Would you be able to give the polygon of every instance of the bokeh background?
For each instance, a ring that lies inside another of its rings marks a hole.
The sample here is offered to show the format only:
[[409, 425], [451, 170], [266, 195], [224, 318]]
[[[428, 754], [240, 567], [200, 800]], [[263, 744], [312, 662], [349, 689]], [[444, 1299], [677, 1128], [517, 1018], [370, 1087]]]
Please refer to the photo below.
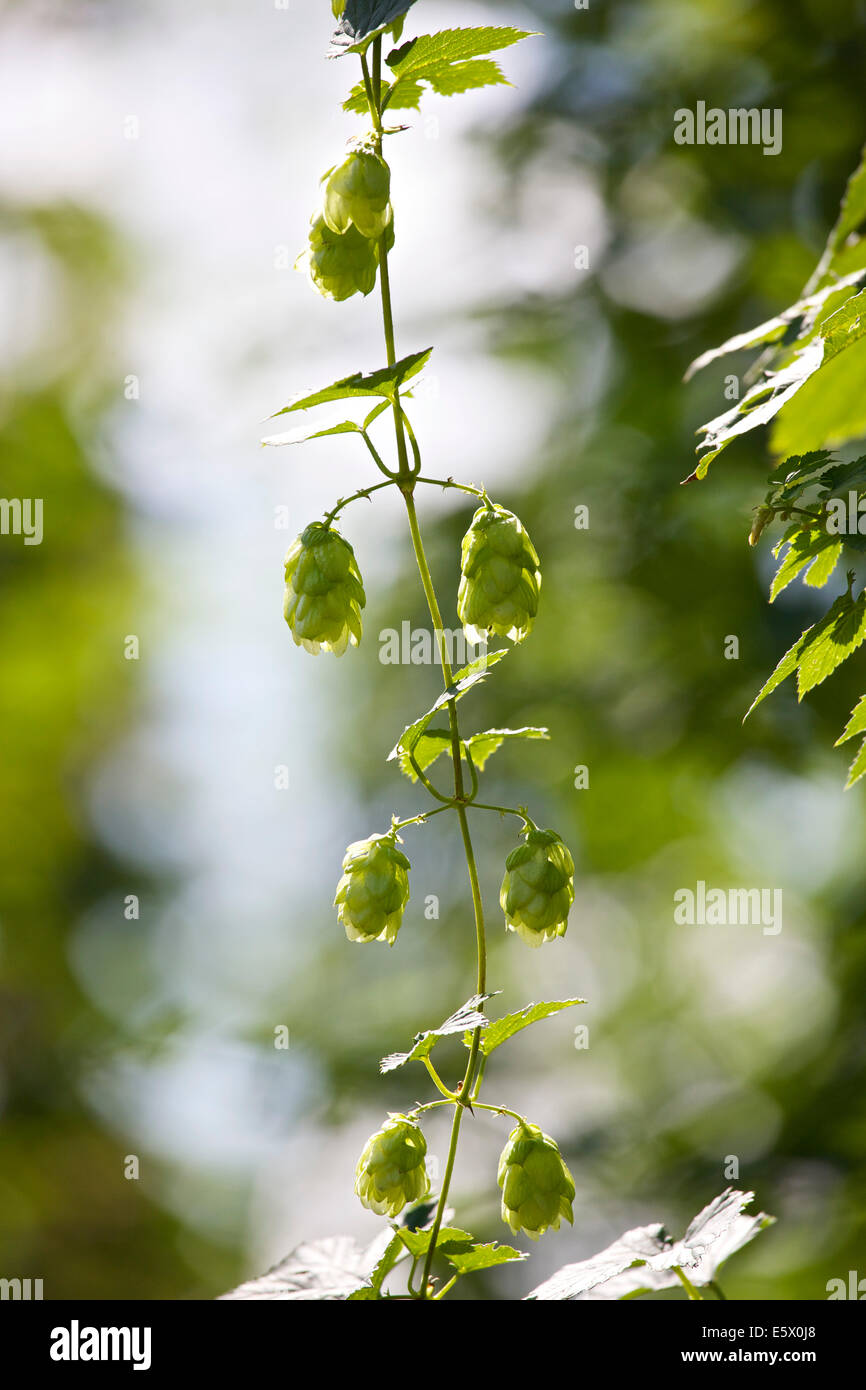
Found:
[[[323, 62], [331, 11], [325, 2], [43, 0], [0, 5], [0, 493], [44, 498], [44, 544], [0, 538], [0, 1276], [43, 1278], [46, 1298], [209, 1298], [274, 1262], [300, 1241], [343, 1232], [371, 1239], [380, 1224], [351, 1194], [354, 1157], [383, 1114], [427, 1097], [421, 1069], [380, 1078], [375, 1062], [451, 1012], [471, 992], [473, 940], [457, 840], [446, 816], [406, 834], [414, 891], [397, 950], [349, 946], [329, 907], [345, 844], [424, 804], [384, 758], [401, 727], [436, 697], [436, 670], [377, 661], [379, 631], [425, 620], [398, 503], [389, 497], [346, 514], [368, 590], [365, 643], [339, 663], [294, 649], [281, 619], [281, 558], [294, 532], [370, 474], [357, 440], [335, 438], [292, 450], [260, 450], [261, 421], [297, 391], [382, 362], [376, 300], [325, 304], [291, 268], [324, 171], [359, 125], [339, 111], [352, 61]], [[863, 140], [864, 7], [839, 0], [594, 0], [589, 5], [418, 0], [406, 34], [454, 23], [513, 22], [546, 34], [503, 56], [517, 87], [428, 102], [391, 149], [398, 228], [393, 274], [400, 352], [437, 345], [413, 411], [429, 472], [482, 482], [523, 517], [544, 559], [543, 607], [531, 639], [462, 708], [472, 726], [548, 724], [553, 740], [500, 752], [489, 767], [488, 800], [523, 801], [570, 842], [578, 865], [577, 897], [567, 940], [533, 954], [497, 928], [496, 892], [514, 827], [475, 816], [499, 1007], [580, 993], [589, 1003], [526, 1032], [489, 1067], [487, 1089], [555, 1134], [577, 1178], [576, 1226], [543, 1240], [531, 1265], [465, 1284], [463, 1296], [518, 1296], [563, 1262], [591, 1255], [629, 1226], [661, 1219], [675, 1232], [725, 1185], [728, 1156], [778, 1224], [732, 1262], [722, 1280], [729, 1298], [822, 1299], [827, 1280], [864, 1266], [866, 1042], [863, 789], [843, 793], [845, 755], [831, 746], [861, 691], [856, 660], [800, 707], [785, 690], [740, 725], [755, 690], [821, 601], [798, 585], [767, 607], [768, 558], [744, 543], [766, 469], [762, 441], [735, 446], [689, 489], [695, 427], [724, 408], [721, 369], [684, 388], [681, 374], [693, 355], [791, 303], [812, 270]], [[672, 112], [697, 102], [783, 107], [784, 149], [676, 147]], [[674, 926], [673, 892], [696, 884], [783, 888], [784, 930]], [[462, 1225], [500, 1238], [495, 1168], [504, 1126], [491, 1115], [467, 1124], [453, 1193]], [[467, 508], [430, 488], [421, 499], [432, 561], [450, 615]], [[444, 1120], [428, 1124], [431, 1153], [445, 1158]], [[446, 1075], [459, 1063], [458, 1043], [441, 1048]], [[439, 921], [424, 919], [426, 895], [440, 897]], [[589, 1049], [574, 1048], [575, 1023], [588, 1025]], [[578, 504], [590, 507], [589, 530], [572, 525]], [[727, 636], [739, 637], [740, 660], [724, 659]]]

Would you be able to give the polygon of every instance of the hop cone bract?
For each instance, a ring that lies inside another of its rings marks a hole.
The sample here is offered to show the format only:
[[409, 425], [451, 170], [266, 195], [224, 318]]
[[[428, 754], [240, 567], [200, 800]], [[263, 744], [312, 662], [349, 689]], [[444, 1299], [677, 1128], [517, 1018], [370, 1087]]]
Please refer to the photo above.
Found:
[[410, 894], [408, 874], [411, 865], [405, 855], [398, 849], [393, 835], [375, 835], [367, 839], [349, 844], [343, 862], [343, 875], [338, 884], [335, 899], [339, 920], [343, 923], [349, 940], [363, 942], [382, 940], [394, 944]]
[[554, 1140], [534, 1125], [522, 1121], [510, 1134], [499, 1163], [498, 1184], [502, 1190], [501, 1217], [515, 1234], [522, 1230], [534, 1241], [549, 1228], [558, 1229], [563, 1217], [573, 1224], [572, 1200], [575, 1194], [574, 1182]]
[[517, 932], [526, 943], [533, 947], [565, 934], [569, 910], [574, 898], [573, 872], [574, 864], [570, 852], [555, 831], [530, 828], [526, 833], [525, 842], [509, 853], [499, 899], [509, 929]]
[[323, 297], [336, 301], [342, 301], [359, 292], [367, 296], [375, 286], [378, 263], [377, 244], [367, 238], [352, 224], [341, 234], [331, 229], [320, 213], [312, 220], [307, 247], [295, 263], [296, 269], [308, 271], [312, 284]]
[[342, 163], [326, 175], [323, 210], [324, 221], [333, 232], [343, 235], [352, 224], [364, 237], [374, 240], [381, 236], [391, 221], [390, 192], [390, 171], [388, 165], [379, 155], [368, 150], [352, 151]]
[[498, 504], [486, 504], [477, 510], [462, 543], [461, 574], [458, 598], [458, 613], [468, 638], [475, 642], [482, 641], [489, 631], [520, 642], [530, 631], [537, 612], [541, 579], [538, 556], [525, 528], [515, 515]]
[[423, 1132], [415, 1122], [396, 1113], [367, 1141], [356, 1166], [355, 1192], [364, 1206], [380, 1215], [396, 1217], [405, 1205], [415, 1203], [426, 1195], [430, 1186], [425, 1163], [427, 1146]]
[[351, 545], [331, 527], [320, 521], [307, 526], [288, 551], [285, 562], [284, 615], [296, 644], [315, 654], [322, 650], [341, 656], [350, 644], [357, 646], [362, 636], [361, 610], [366, 601], [360, 574]]

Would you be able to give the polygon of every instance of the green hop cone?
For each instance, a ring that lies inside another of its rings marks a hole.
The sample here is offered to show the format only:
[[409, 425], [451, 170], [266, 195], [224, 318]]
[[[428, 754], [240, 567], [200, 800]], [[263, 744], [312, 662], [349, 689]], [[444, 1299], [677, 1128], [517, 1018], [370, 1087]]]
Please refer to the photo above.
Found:
[[505, 915], [507, 928], [518, 933], [527, 944], [534, 947], [565, 934], [569, 910], [574, 898], [573, 872], [574, 864], [570, 852], [555, 831], [531, 828], [526, 831], [526, 840], [509, 854], [500, 894], [500, 904]]
[[307, 248], [295, 261], [295, 269], [307, 271], [314, 287], [323, 297], [340, 302], [359, 292], [366, 296], [372, 291], [375, 285], [378, 266], [378, 245], [361, 234], [355, 226], [350, 225], [343, 234], [333, 231], [319, 213], [312, 221]]
[[333, 232], [342, 235], [353, 225], [363, 237], [376, 241], [385, 232], [392, 219], [390, 200], [390, 169], [386, 162], [377, 154], [367, 150], [357, 150], [350, 153], [344, 161], [326, 175], [323, 209], [324, 221]]
[[343, 862], [343, 875], [338, 883], [335, 899], [339, 920], [344, 924], [348, 940], [362, 942], [381, 940], [394, 944], [410, 894], [408, 874], [411, 866], [406, 856], [397, 848], [396, 837], [391, 833], [387, 835], [376, 835], [348, 846]]
[[563, 1217], [573, 1224], [572, 1202], [575, 1194], [574, 1182], [554, 1140], [532, 1124], [521, 1122], [511, 1133], [500, 1158], [497, 1182], [502, 1190], [501, 1218], [516, 1235], [522, 1230], [535, 1241], [549, 1228], [558, 1230]]
[[478, 509], [462, 542], [461, 575], [458, 598], [458, 613], [468, 639], [474, 642], [483, 641], [489, 632], [521, 642], [528, 635], [537, 612], [541, 579], [538, 555], [523, 525], [515, 515], [500, 505], [488, 503]]
[[355, 1192], [364, 1206], [380, 1215], [396, 1217], [406, 1204], [414, 1204], [427, 1194], [430, 1186], [425, 1163], [427, 1147], [423, 1132], [415, 1122], [400, 1114], [392, 1114], [384, 1126], [367, 1141], [356, 1168]]
[[349, 644], [358, 646], [362, 633], [361, 611], [366, 602], [360, 574], [352, 547], [338, 532], [320, 521], [308, 525], [287, 552], [285, 563], [284, 615], [296, 644], [315, 654], [323, 649], [341, 657]]

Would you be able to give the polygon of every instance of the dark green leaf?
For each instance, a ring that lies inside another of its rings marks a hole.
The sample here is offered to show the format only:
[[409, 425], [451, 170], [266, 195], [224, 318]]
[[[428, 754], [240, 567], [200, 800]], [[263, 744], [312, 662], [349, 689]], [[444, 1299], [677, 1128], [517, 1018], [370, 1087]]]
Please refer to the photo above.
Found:
[[347, 0], [343, 14], [333, 35], [328, 53], [328, 57], [339, 57], [347, 53], [363, 52], [372, 40], [407, 14], [415, 0]]
[[839, 597], [820, 621], [803, 632], [779, 663], [751, 706], [746, 716], [787, 678], [797, 672], [799, 699], [824, 680], [860, 646], [866, 636], [866, 606], [863, 593], [855, 603], [850, 593]]
[[803, 574], [806, 584], [812, 587], [822, 587], [830, 578], [842, 553], [842, 543], [838, 537], [830, 535], [822, 526], [811, 528], [791, 528], [781, 545], [788, 544], [788, 550], [773, 580], [770, 593], [771, 603], [799, 575]]

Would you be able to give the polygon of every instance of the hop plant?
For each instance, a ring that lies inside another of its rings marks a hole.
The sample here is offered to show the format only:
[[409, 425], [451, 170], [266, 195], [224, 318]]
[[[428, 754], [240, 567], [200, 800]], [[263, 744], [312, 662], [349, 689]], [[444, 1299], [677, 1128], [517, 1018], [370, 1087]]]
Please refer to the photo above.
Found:
[[529, 827], [525, 841], [509, 854], [500, 894], [500, 904], [505, 915], [507, 928], [518, 933], [527, 944], [533, 947], [565, 934], [569, 910], [574, 898], [573, 874], [574, 864], [570, 852], [556, 832]]
[[427, 1147], [424, 1134], [415, 1122], [400, 1114], [392, 1114], [384, 1126], [369, 1138], [361, 1154], [356, 1167], [355, 1192], [364, 1206], [378, 1214], [395, 1218], [406, 1204], [414, 1204], [428, 1193], [430, 1185], [425, 1162]]
[[321, 649], [341, 656], [350, 644], [358, 646], [362, 633], [361, 610], [367, 602], [352, 546], [327, 523], [315, 522], [307, 526], [288, 551], [285, 562], [284, 615], [296, 644], [317, 655]]
[[541, 580], [538, 556], [526, 530], [516, 515], [499, 505], [486, 502], [475, 514], [462, 543], [461, 572], [458, 599], [458, 612], [468, 639], [478, 643], [490, 632], [521, 642], [530, 631], [537, 613]]
[[329, 227], [321, 213], [312, 219], [307, 248], [298, 258], [295, 264], [296, 269], [307, 271], [314, 287], [323, 297], [336, 301], [344, 301], [359, 292], [366, 297], [375, 287], [378, 264], [378, 252], [376, 243], [368, 239], [352, 224], [341, 234]]
[[376, 835], [348, 846], [343, 862], [343, 875], [338, 883], [335, 899], [339, 920], [343, 923], [349, 940], [363, 942], [382, 940], [394, 944], [410, 894], [408, 873], [411, 866], [407, 858], [397, 847], [395, 833]]
[[350, 153], [343, 163], [326, 173], [323, 212], [325, 223], [335, 233], [342, 235], [353, 225], [361, 235], [372, 240], [380, 238], [390, 224], [392, 217], [390, 202], [390, 168], [378, 154], [364, 150], [357, 150]]
[[558, 1230], [563, 1217], [573, 1224], [572, 1202], [575, 1194], [573, 1178], [560, 1153], [555, 1141], [534, 1125], [522, 1121], [511, 1133], [500, 1158], [497, 1182], [502, 1190], [501, 1218], [515, 1234], [522, 1230], [535, 1241], [549, 1228]]

